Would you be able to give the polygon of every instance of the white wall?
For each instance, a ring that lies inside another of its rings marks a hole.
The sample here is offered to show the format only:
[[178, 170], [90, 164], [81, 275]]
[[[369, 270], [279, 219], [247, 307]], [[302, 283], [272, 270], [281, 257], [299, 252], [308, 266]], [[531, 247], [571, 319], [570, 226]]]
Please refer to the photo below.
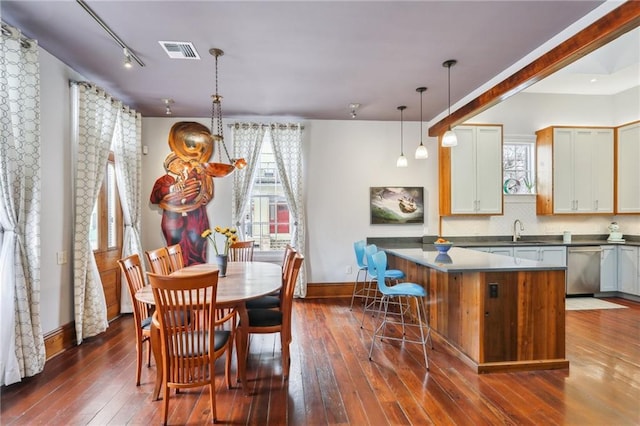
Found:
[[[70, 100], [69, 80], [82, 80], [75, 72], [44, 50], [40, 48], [40, 74], [41, 102], [40, 106], [41, 134], [41, 192], [42, 196], [41, 205], [42, 211], [41, 230], [41, 298], [40, 302], [42, 329], [45, 334], [73, 320], [73, 276], [71, 263], [72, 251], [72, 168], [70, 134]], [[68, 264], [57, 265], [57, 254], [61, 251], [66, 251], [69, 259]]]

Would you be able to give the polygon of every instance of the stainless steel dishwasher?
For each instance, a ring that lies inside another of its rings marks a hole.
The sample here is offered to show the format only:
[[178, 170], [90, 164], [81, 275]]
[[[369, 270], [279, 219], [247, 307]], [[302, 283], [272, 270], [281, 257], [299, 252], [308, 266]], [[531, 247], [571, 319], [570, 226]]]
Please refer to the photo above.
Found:
[[602, 249], [598, 246], [584, 246], [580, 247], [571, 247], [567, 249], [566, 295], [587, 294], [593, 294], [599, 292], [600, 288], [600, 275], [601, 253]]

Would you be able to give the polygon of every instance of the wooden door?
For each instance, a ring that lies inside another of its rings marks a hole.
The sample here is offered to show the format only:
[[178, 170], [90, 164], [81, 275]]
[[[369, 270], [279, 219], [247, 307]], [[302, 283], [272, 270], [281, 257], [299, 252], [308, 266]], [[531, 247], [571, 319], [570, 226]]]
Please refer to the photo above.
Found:
[[116, 184], [114, 156], [111, 153], [106, 169], [105, 175], [99, 196], [94, 210], [92, 224], [92, 242], [96, 262], [102, 283], [107, 309], [107, 319], [111, 320], [119, 316], [121, 305], [121, 274], [117, 262], [121, 256], [123, 227], [122, 211]]

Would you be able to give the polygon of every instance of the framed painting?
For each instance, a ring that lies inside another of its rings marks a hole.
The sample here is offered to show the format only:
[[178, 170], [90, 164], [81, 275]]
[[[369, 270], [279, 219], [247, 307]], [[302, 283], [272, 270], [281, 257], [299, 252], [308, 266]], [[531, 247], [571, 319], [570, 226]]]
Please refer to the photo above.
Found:
[[424, 223], [424, 192], [423, 187], [370, 187], [370, 206], [371, 224], [419, 224]]

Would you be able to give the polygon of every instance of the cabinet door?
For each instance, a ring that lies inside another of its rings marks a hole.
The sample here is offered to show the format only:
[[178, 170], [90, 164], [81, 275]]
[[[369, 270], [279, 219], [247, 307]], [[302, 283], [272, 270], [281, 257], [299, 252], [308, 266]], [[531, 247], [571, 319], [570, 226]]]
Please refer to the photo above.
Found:
[[551, 265], [558, 266], [566, 266], [566, 248], [563, 246], [548, 246], [544, 247], [540, 247], [540, 261]]
[[467, 126], [459, 126], [454, 130], [458, 139], [458, 145], [451, 148], [451, 212], [454, 214], [472, 214], [476, 213], [476, 169], [474, 128]]
[[618, 285], [619, 291], [630, 294], [640, 295], [640, 291], [638, 289], [638, 247], [623, 246], [619, 246], [618, 255], [619, 255], [618, 264], [618, 279], [619, 277]]
[[476, 131], [475, 156], [477, 165], [475, 182], [476, 186], [477, 213], [484, 214], [502, 214], [503, 189], [502, 184], [502, 128], [497, 126], [477, 126]]
[[573, 146], [572, 129], [554, 129], [553, 138], [553, 195], [554, 213], [572, 213], [575, 199], [573, 188], [574, 181], [573, 166]]
[[511, 247], [491, 247], [489, 251], [490, 253], [513, 257], [514, 255], [514, 249]]
[[618, 291], [617, 275], [617, 250], [615, 246], [601, 246], [602, 250], [601, 255], [600, 292], [614, 291]]
[[[614, 160], [613, 129], [597, 129], [593, 131], [591, 143], [592, 143], [592, 156], [590, 180], [591, 183], [592, 211], [596, 213], [613, 213], [614, 175]], [[579, 181], [575, 184], [578, 185]]]
[[539, 247], [514, 247], [514, 257], [523, 259], [527, 259], [537, 261], [539, 260]]
[[594, 201], [592, 193], [593, 189], [590, 184], [592, 180], [593, 159], [595, 142], [595, 134], [593, 130], [589, 129], [575, 129], [572, 151], [573, 173], [573, 211], [577, 213], [588, 213], [594, 211]]
[[617, 213], [640, 213], [640, 176], [640, 122], [630, 125], [617, 128], [617, 203], [616, 207]]

